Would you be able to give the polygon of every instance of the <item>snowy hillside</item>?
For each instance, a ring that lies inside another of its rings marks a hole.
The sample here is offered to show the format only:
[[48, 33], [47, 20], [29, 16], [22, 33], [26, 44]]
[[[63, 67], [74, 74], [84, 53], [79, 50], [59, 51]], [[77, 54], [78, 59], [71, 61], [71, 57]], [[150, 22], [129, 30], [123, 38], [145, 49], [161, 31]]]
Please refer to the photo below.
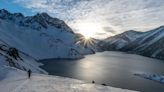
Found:
[[27, 73], [23, 71], [14, 68], [6, 67], [0, 67], [0, 88], [1, 92], [138, 92], [136, 91], [132, 91], [124, 89], [111, 87], [107, 86], [105, 86], [94, 84], [87, 83], [82, 81], [73, 79], [60, 77], [56, 76], [52, 76], [33, 73], [32, 76], [32, 78], [30, 79], [27, 78]]
[[118, 50], [129, 44], [129, 43], [133, 41], [141, 36], [142, 36], [142, 32], [139, 32], [131, 30], [129, 31], [127, 31], [125, 32], [112, 37], [107, 38], [104, 40], [100, 42], [99, 43], [99, 44], [103, 50]]
[[28, 55], [22, 52], [21, 52], [14, 48], [1, 41], [0, 42], [0, 67], [4, 67], [8, 66], [13, 67], [24, 70], [26, 71], [26, 70], [30, 69], [34, 72], [38, 73], [42, 73], [47, 74], [47, 72], [46, 72], [42, 69], [38, 67], [43, 64], [39, 63], [37, 63], [35, 59]]
[[[117, 50], [121, 51], [134, 53], [139, 54], [145, 56], [161, 59], [164, 59], [164, 26], [162, 26], [160, 27], [146, 32], [142, 32], [128, 31], [126, 32], [112, 37], [108, 38], [104, 41], [101, 43], [99, 43], [104, 50]], [[130, 33], [129, 32], [134, 34], [128, 34], [126, 33]]]
[[129, 44], [124, 48], [121, 49], [124, 51], [129, 51], [142, 55], [146, 56], [160, 59], [164, 59], [164, 26], [161, 26], [161, 27], [154, 29], [150, 31], [143, 33], [147, 35], [145, 35], [137, 39]]
[[85, 48], [81, 45], [76, 43], [78, 40], [76, 34], [63, 22], [65, 21], [59, 20], [60, 19], [50, 17], [49, 15], [45, 13], [37, 14], [33, 16], [29, 16], [25, 17], [20, 13], [15, 13], [13, 14], [3, 9], [1, 10], [0, 11], [0, 40], [3, 41], [13, 47], [17, 48], [17, 49], [26, 53], [31, 56], [32, 56], [37, 59], [58, 58], [82, 58], [84, 54], [94, 53], [89, 48]]

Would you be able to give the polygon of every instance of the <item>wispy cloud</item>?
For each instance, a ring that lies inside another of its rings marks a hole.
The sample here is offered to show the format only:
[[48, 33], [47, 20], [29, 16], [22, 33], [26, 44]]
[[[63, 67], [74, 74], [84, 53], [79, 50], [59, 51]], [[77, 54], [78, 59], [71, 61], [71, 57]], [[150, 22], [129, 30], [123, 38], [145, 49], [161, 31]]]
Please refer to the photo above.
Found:
[[[66, 21], [71, 27], [76, 28], [76, 24], [80, 22], [95, 22], [99, 24], [102, 28], [108, 28], [103, 31], [102, 34], [105, 32], [109, 32], [111, 34], [116, 34], [122, 32], [126, 30], [131, 30], [129, 29], [138, 30], [145, 31], [145, 30], [157, 27], [161, 25], [164, 25], [164, 0], [15, 0], [14, 2], [23, 6], [26, 8], [30, 9], [34, 12], [47, 12], [52, 16], [57, 17]], [[98, 33], [101, 34], [101, 33], [102, 32]]]

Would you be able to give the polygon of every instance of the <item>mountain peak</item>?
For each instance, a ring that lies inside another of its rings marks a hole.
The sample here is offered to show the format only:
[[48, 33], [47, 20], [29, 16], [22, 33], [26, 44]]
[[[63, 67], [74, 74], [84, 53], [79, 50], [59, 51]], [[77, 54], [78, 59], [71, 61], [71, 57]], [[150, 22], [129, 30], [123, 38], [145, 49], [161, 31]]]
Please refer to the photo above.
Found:
[[57, 18], [52, 17], [50, 16], [46, 13], [45, 12], [41, 13], [37, 13], [36, 15], [32, 16], [25, 16], [21, 13], [11, 13], [4, 9], [1, 9], [0, 12], [0, 19], [7, 20], [9, 20], [15, 23], [16, 24], [26, 27], [29, 27], [33, 29], [39, 30], [43, 28], [46, 29], [50, 26], [52, 26], [61, 30], [66, 30], [73, 33], [71, 28], [69, 28], [69, 27], [64, 21]]
[[48, 21], [63, 21], [57, 18], [52, 17], [48, 14], [45, 12], [41, 12], [43, 13], [38, 13], [35, 15], [33, 16], [43, 18]]
[[1, 9], [0, 12], [0, 18], [4, 18], [3, 19], [10, 15], [10, 14], [7, 10], [3, 9]]
[[11, 13], [8, 11], [4, 9], [0, 9], [0, 18], [3, 19], [14, 20], [12, 19], [18, 20], [16, 19], [15, 18], [15, 17], [18, 18], [19, 17], [23, 18], [25, 16], [21, 13]]
[[8, 11], [4, 9], [0, 9], [0, 13], [10, 13]]
[[123, 33], [124, 34], [134, 34], [143, 33], [138, 31], [133, 30], [129, 30]]
[[13, 14], [17, 17], [23, 17], [25, 16], [21, 13], [15, 13]]
[[158, 28], [163, 29], [164, 29], [164, 25], [163, 25]]
[[57, 18], [52, 17], [48, 14], [44, 12], [42, 13], [38, 13], [32, 17], [39, 19], [40, 22], [41, 20], [45, 22], [47, 22], [53, 25], [59, 24], [63, 24], [65, 22]]
[[50, 17], [47, 13], [43, 12], [44, 13], [38, 13], [35, 15], [33, 16], [42, 17], [46, 17], [44, 18], [49, 17]]
[[125, 31], [128, 32], [138, 32], [134, 30], [127, 30], [129, 31]]
[[39, 14], [45, 17], [50, 17], [49, 14], [45, 13], [47, 12], [43, 12]]

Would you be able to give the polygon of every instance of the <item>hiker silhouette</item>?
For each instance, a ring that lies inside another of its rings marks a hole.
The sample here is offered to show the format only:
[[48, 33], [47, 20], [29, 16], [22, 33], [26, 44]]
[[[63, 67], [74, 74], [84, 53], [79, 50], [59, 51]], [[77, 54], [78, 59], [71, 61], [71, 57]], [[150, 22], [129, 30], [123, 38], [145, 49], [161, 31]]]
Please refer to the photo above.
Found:
[[28, 72], [28, 78], [31, 78], [31, 75], [32, 71], [30, 69], [26, 72]]

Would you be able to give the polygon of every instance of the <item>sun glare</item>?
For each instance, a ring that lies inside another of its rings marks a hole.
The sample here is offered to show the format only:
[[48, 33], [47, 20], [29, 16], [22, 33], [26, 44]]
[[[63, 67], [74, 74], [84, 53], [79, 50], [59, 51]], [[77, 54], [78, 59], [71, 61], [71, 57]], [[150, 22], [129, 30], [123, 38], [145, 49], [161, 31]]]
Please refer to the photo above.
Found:
[[79, 29], [79, 33], [81, 33], [85, 38], [86, 39], [90, 39], [90, 38], [95, 36], [97, 32], [100, 32], [101, 30], [101, 29], [98, 24], [94, 23], [79, 23], [77, 27]]

